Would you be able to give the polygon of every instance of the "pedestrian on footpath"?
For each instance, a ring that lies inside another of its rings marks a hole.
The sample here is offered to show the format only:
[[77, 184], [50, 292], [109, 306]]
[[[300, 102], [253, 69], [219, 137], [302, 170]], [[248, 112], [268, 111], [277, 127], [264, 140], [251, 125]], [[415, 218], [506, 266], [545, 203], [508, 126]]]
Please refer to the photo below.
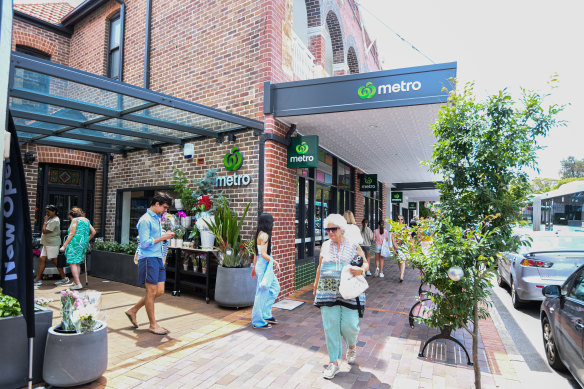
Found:
[[[348, 364], [356, 363], [356, 347], [359, 330], [359, 317], [357, 299], [344, 300], [339, 292], [340, 279], [343, 267], [350, 264], [357, 255], [363, 258], [363, 264], [361, 268], [350, 269], [353, 276], [364, 275], [369, 268], [368, 262], [362, 249], [358, 244], [347, 239], [344, 235], [347, 224], [344, 218], [338, 214], [330, 214], [324, 221], [325, 231], [330, 238], [321, 245], [319, 264], [316, 274], [316, 278], [313, 288], [315, 298], [314, 305], [320, 308], [327, 347], [330, 363], [324, 371], [323, 378], [332, 379], [340, 369], [343, 348], [342, 339], [346, 341], [347, 349], [346, 357]], [[364, 310], [365, 302], [365, 293], [359, 295], [359, 301]]]
[[388, 258], [383, 256], [382, 255], [382, 247], [384, 243], [389, 246], [389, 235], [388, 230], [384, 228], [385, 224], [383, 220], [378, 221], [378, 228], [374, 231], [375, 253], [375, 266], [376, 264], [375, 276], [379, 276], [380, 278], [384, 278], [383, 268], [384, 262], [384, 258]]
[[80, 265], [85, 259], [90, 240], [95, 236], [96, 232], [94, 228], [86, 217], [84, 211], [78, 207], [74, 207], [69, 211], [69, 215], [71, 222], [68, 231], [68, 235], [59, 252], [64, 252], [71, 269], [74, 285], [69, 288], [72, 290], [78, 290], [83, 288], [79, 278], [81, 266]]
[[[371, 258], [369, 257], [374, 235], [373, 231], [368, 227], [368, 219], [362, 219], [361, 235], [363, 240], [361, 247], [366, 257], [367, 261]], [[367, 270], [366, 275], [371, 276], [370, 270]]]
[[47, 258], [55, 264], [60, 275], [61, 279], [54, 284], [58, 286], [69, 283], [69, 279], [64, 272], [63, 268], [58, 266], [58, 262], [59, 248], [61, 244], [60, 231], [60, 220], [57, 214], [57, 207], [54, 205], [46, 205], [46, 213], [42, 227], [41, 241], [42, 247], [40, 258], [39, 268], [34, 283], [35, 286], [41, 286], [42, 282], [41, 278], [46, 266], [46, 262]]
[[[402, 242], [398, 235], [399, 235], [396, 230], [396, 234], [392, 234], [392, 245], [395, 259], [398, 264], [400, 275], [400, 283], [403, 282], [404, 277], [405, 273], [405, 257], [403, 253], [400, 253], [399, 247]], [[405, 227], [404, 217], [400, 215], [398, 218], [398, 223], [402, 225], [402, 228]]]
[[253, 278], [257, 277], [257, 284], [256, 291], [252, 313], [252, 326], [257, 329], [264, 329], [271, 328], [273, 324], [277, 324], [278, 322], [272, 313], [272, 308], [275, 301], [280, 292], [280, 286], [277, 277], [280, 272], [280, 266], [278, 262], [271, 257], [271, 240], [273, 225], [273, 216], [268, 213], [264, 213], [258, 217], [258, 223], [256, 235], [256, 251], [251, 276]]
[[125, 312], [126, 315], [132, 324], [134, 328], [138, 328], [137, 313], [144, 305], [149, 321], [149, 331], [154, 334], [159, 335], [165, 335], [170, 332], [157, 324], [154, 306], [155, 299], [163, 295], [165, 287], [166, 273], [163, 261], [164, 256], [162, 243], [174, 237], [174, 232], [162, 232], [161, 215], [167, 211], [172, 203], [172, 198], [165, 194], [156, 194], [150, 201], [149, 208], [145, 214], [140, 218], [137, 224], [139, 239], [138, 261], [139, 283], [145, 285], [145, 296], [140, 299], [134, 306]]
[[346, 238], [358, 244], [359, 245], [363, 244], [363, 238], [361, 232], [359, 228], [356, 224], [356, 221], [353, 213], [349, 210], [346, 210], [343, 215], [347, 223], [347, 227], [344, 234]]

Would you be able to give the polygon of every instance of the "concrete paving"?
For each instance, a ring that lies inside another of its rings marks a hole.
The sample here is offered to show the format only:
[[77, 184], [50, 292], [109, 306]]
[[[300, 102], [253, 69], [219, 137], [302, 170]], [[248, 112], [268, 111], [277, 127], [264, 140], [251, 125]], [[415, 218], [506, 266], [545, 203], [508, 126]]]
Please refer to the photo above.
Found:
[[[322, 378], [322, 372], [328, 361], [320, 313], [312, 304], [311, 286], [301, 289], [289, 298], [305, 303], [293, 310], [274, 309], [274, 315], [280, 322], [271, 329], [258, 331], [250, 326], [251, 308], [236, 310], [219, 307], [213, 302], [206, 304], [203, 294], [174, 297], [168, 291], [156, 302], [156, 315], [160, 324], [171, 331], [166, 337], [148, 333], [148, 323], [144, 309], [137, 316], [141, 328], [133, 329], [123, 312], [134, 304], [145, 291], [141, 288], [90, 277], [88, 288], [103, 291], [102, 307], [108, 326], [109, 356], [108, 370], [101, 378], [82, 388], [311, 388], [332, 387], [357, 388], [474, 388], [474, 373], [460, 347], [451, 342], [441, 340], [431, 343], [424, 358], [417, 357], [424, 341], [439, 331], [417, 324], [410, 329], [407, 313], [415, 302], [419, 284], [416, 271], [408, 269], [404, 283], [398, 283], [397, 265], [388, 260], [384, 279], [368, 277], [367, 309], [360, 323], [357, 364], [351, 366], [343, 362], [340, 373], [331, 381]], [[509, 356], [493, 321], [489, 319], [480, 322], [481, 341], [478, 348], [483, 388], [523, 388], [515, 368], [514, 356]], [[54, 324], [60, 323], [58, 292], [64, 287], [56, 287], [46, 281], [44, 286], [36, 287], [36, 296], [56, 299], [48, 305], [54, 312]], [[471, 336], [462, 329], [453, 334], [472, 352]]]

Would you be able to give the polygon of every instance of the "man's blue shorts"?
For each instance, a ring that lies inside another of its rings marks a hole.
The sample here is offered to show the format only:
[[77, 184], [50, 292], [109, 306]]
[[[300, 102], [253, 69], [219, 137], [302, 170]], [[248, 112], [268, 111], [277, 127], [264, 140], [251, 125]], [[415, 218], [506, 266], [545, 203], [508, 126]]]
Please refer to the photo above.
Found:
[[146, 257], [144, 258], [140, 258], [138, 263], [139, 279], [139, 284], [149, 283], [155, 285], [166, 280], [166, 272], [161, 258], [153, 257]]

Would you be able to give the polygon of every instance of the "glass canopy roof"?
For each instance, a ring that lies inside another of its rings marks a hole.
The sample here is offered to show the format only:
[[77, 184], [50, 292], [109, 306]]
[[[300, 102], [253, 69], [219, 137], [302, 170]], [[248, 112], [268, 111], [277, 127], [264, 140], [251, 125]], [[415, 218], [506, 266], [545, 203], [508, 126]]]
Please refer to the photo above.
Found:
[[156, 92], [12, 51], [9, 96], [9, 108], [15, 122], [19, 141], [104, 153], [123, 153], [134, 150], [147, 149], [153, 150], [162, 145], [181, 144], [200, 138], [214, 138], [221, 142], [226, 133], [250, 129], [262, 134], [264, 129], [262, 122], [225, 112]]

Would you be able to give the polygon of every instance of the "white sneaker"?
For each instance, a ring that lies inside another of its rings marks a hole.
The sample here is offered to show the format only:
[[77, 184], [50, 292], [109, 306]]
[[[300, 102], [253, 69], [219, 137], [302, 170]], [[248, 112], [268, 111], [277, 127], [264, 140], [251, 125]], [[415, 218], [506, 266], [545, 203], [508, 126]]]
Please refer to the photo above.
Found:
[[332, 379], [338, 373], [340, 369], [339, 366], [334, 364], [335, 363], [330, 363], [325, 370], [323, 374], [323, 377], [326, 379]]
[[77, 284], [75, 284], [68, 289], [72, 290], [79, 290], [83, 288], [83, 287], [81, 283]]
[[367, 271], [366, 272], [366, 276], [371, 276], [371, 272], [369, 270]]
[[375, 277], [378, 277], [380, 273], [379, 274], [379, 269], [378, 267], [375, 271]]
[[66, 284], [70, 282], [69, 278], [67, 277], [64, 278], [54, 283], [54, 285], [58, 286]]
[[350, 364], [354, 364], [356, 361], [357, 356], [356, 351], [356, 347], [354, 348], [348, 348], [346, 355], [347, 362]]
[[42, 286], [42, 281], [40, 280], [35, 280], [33, 283], [34, 286]]
[[384, 274], [382, 273], [380, 273], [379, 276], [380, 278], [384, 278]]

